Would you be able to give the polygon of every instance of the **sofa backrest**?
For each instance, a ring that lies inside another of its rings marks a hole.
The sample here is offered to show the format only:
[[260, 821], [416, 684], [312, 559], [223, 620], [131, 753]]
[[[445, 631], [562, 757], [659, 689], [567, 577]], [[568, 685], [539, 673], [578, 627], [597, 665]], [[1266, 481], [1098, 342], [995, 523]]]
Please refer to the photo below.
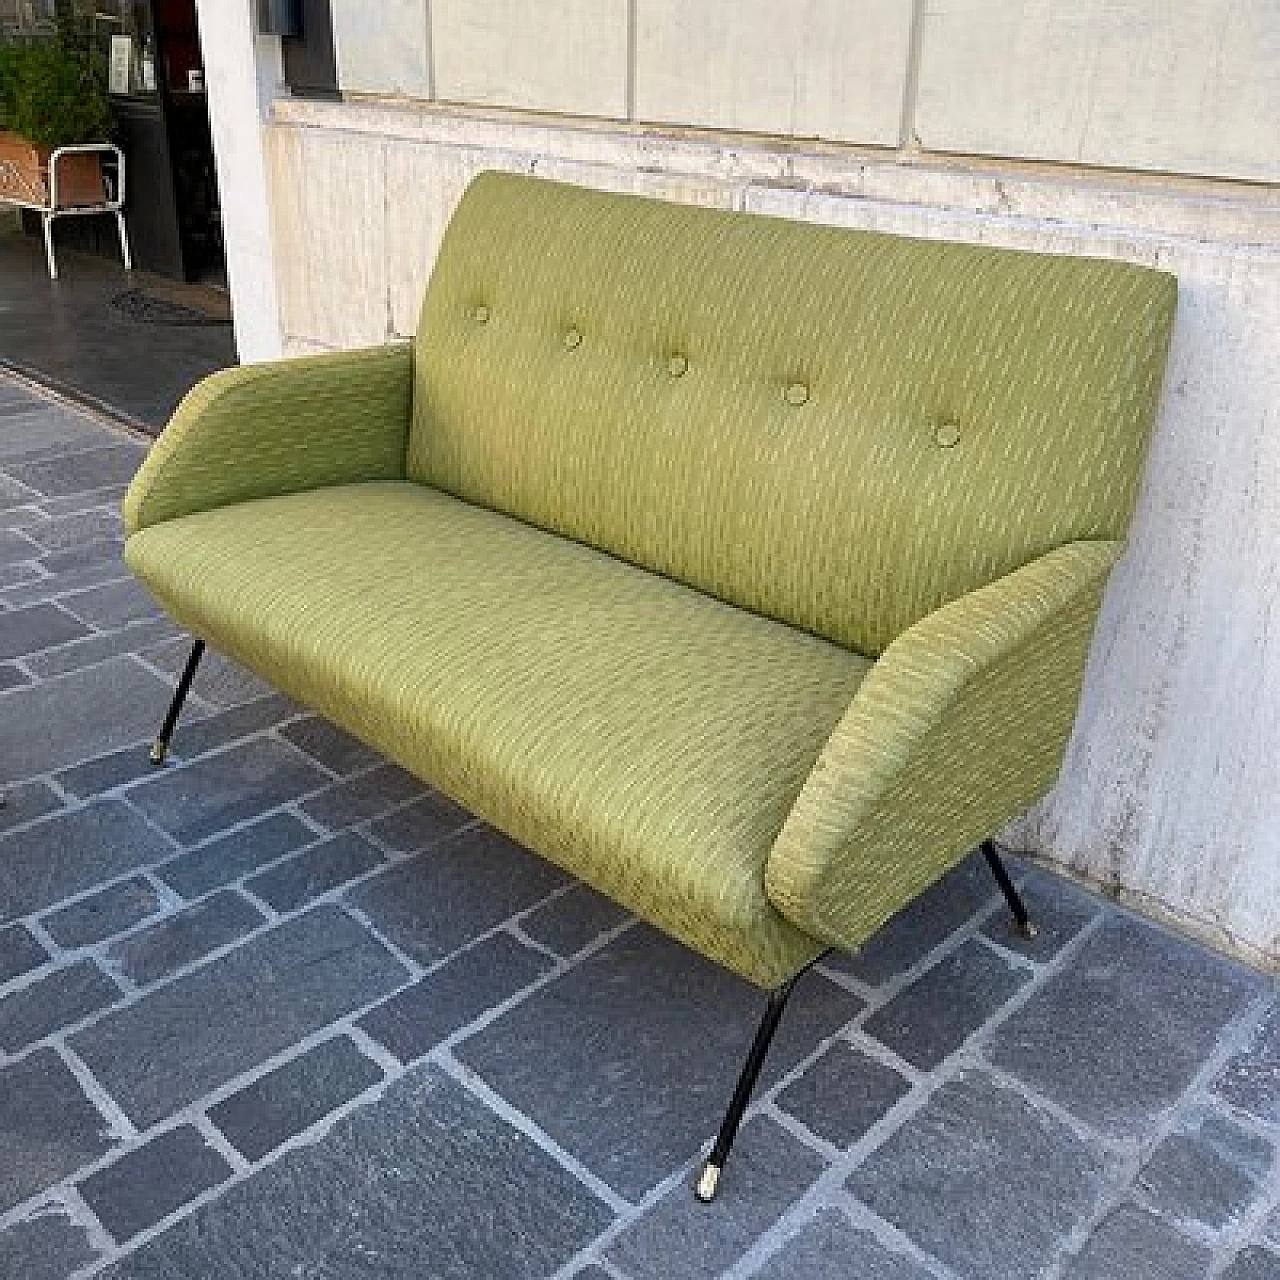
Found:
[[1067, 541], [1124, 537], [1158, 397], [1176, 293], [1174, 277], [1121, 262], [1044, 255], [854, 231], [595, 191], [491, 172], [474, 179], [452, 219], [428, 288], [416, 343], [409, 477], [612, 553], [752, 611], [794, 624], [872, 657], [923, 614]]

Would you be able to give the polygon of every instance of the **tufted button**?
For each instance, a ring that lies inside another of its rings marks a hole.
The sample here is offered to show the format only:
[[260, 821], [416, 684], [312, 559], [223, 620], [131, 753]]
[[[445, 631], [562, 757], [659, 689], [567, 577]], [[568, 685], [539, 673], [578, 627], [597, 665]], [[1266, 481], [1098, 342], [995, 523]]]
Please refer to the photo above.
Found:
[[809, 397], [809, 388], [805, 383], [795, 382], [786, 387], [785, 396], [787, 403], [797, 407], [806, 403]]
[[667, 371], [672, 378], [677, 378], [681, 377], [688, 371], [689, 365], [687, 357], [681, 354], [672, 354], [667, 361]]
[[478, 304], [472, 308], [471, 317], [478, 324], [485, 324], [489, 321], [490, 315], [489, 308], [484, 304]]
[[946, 449], [952, 448], [958, 444], [961, 435], [959, 427], [956, 423], [947, 421], [937, 425], [934, 431], [934, 439], [938, 447]]
[[575, 349], [581, 345], [582, 339], [582, 333], [576, 328], [571, 327], [564, 333], [563, 340], [563, 344], [566, 349], [571, 350]]

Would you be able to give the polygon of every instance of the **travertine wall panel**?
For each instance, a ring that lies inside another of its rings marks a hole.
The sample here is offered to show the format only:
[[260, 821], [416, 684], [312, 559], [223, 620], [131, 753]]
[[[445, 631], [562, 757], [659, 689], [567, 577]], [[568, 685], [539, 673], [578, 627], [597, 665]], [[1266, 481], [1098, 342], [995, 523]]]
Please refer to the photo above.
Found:
[[357, 138], [335, 130], [273, 130], [267, 136], [267, 161], [270, 173], [272, 224], [279, 278], [281, 327], [286, 338], [294, 335], [334, 347], [368, 345], [385, 339], [388, 333], [385, 161], [385, 141]]
[[1280, 171], [1280, 5], [1273, 0], [1198, 0], [1194, 3], [1139, 3], [1123, 0], [924, 0], [915, 134], [925, 149], [1278, 181]]
[[431, 11], [436, 96], [441, 100], [515, 107], [554, 112], [622, 118], [627, 114], [628, 41], [628, 0], [473, 0], [432, 0]]
[[706, 0], [692, 5], [685, 0], [636, 0], [634, 116], [641, 120], [895, 145], [899, 140], [912, 20], [912, 0]]

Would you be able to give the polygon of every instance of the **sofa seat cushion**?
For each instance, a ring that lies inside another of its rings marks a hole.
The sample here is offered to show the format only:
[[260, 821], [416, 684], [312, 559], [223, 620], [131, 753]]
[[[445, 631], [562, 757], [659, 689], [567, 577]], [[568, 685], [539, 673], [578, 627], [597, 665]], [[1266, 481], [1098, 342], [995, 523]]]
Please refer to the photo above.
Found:
[[763, 877], [771, 847], [811, 767], [870, 664], [825, 640], [739, 609], [581, 545], [426, 487], [404, 483], [366, 483], [256, 501], [162, 523], [132, 535], [125, 551], [131, 567], [184, 624], [303, 703], [323, 713], [514, 837], [685, 942], [761, 985], [773, 986], [821, 949], [769, 905]]

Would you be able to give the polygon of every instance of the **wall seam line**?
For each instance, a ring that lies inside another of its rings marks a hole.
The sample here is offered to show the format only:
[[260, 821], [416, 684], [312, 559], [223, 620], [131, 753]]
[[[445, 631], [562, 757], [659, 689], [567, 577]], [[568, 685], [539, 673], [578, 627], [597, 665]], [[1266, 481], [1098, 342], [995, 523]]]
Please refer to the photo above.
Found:
[[899, 147], [909, 149], [920, 144], [916, 136], [916, 119], [921, 57], [922, 51], [924, 7], [926, 0], [913, 0], [912, 7], [899, 130]]

